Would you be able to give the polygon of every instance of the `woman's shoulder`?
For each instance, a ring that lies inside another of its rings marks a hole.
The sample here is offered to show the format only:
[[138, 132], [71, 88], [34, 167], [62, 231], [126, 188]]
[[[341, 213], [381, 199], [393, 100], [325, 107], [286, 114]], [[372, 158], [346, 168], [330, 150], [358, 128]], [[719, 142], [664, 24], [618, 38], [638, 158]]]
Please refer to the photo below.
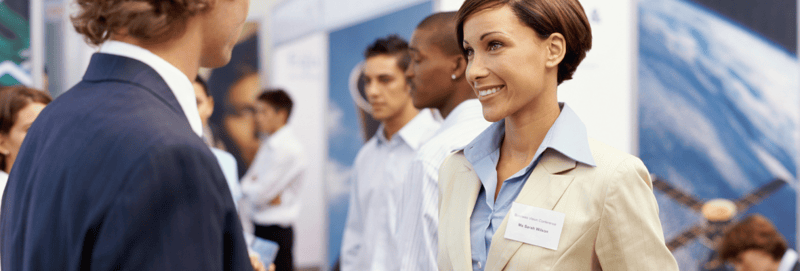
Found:
[[618, 167], [622, 164], [642, 164], [641, 160], [637, 157], [633, 155], [620, 150], [595, 139], [589, 137], [589, 144], [592, 155], [598, 168], [607, 168], [612, 170]]

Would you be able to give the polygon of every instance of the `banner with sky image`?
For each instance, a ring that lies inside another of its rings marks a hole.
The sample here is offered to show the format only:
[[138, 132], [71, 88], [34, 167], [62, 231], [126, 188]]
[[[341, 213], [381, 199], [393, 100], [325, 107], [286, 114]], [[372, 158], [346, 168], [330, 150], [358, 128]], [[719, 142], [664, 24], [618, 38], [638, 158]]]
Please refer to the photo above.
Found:
[[797, 0], [750, 1], [746, 0], [639, 0], [639, 55], [638, 70], [639, 144], [640, 156], [654, 177], [654, 188], [667, 243], [684, 271], [703, 270], [734, 270], [720, 261], [714, 252], [724, 231], [731, 225], [749, 215], [758, 213], [770, 219], [784, 236], [791, 247], [796, 247], [797, 180], [800, 86], [797, 53]]

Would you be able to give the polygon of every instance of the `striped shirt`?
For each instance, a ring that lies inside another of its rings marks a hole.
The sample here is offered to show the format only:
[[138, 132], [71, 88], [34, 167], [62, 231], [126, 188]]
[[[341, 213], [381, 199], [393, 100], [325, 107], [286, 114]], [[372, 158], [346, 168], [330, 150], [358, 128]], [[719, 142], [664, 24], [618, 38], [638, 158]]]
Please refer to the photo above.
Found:
[[399, 270], [437, 270], [437, 259], [438, 195], [438, 174], [440, 166], [452, 151], [462, 149], [491, 124], [483, 118], [481, 103], [476, 99], [470, 99], [459, 104], [445, 119], [436, 135], [420, 149], [413, 161], [403, 188], [403, 195], [402, 208], [397, 221], [397, 236], [400, 261]]
[[393, 270], [397, 267], [396, 256], [396, 241], [394, 237], [398, 207], [401, 199], [402, 183], [406, 178], [409, 166], [418, 149], [436, 132], [440, 125], [434, 118], [430, 110], [423, 110], [388, 140], [384, 135], [382, 125], [375, 134], [360, 150], [354, 162], [347, 221], [345, 227], [341, 251], [341, 270], [348, 271], [373, 270], [377, 271]]

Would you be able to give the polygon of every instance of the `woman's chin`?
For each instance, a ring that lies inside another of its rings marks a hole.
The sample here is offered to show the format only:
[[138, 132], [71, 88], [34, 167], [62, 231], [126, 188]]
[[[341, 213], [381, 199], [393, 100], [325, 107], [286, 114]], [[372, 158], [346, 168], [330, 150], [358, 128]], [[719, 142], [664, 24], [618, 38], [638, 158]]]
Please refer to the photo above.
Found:
[[495, 110], [497, 109], [491, 108], [483, 107], [483, 114], [485, 119], [489, 122], [496, 122], [501, 120], [506, 117], [505, 116], [500, 110]]

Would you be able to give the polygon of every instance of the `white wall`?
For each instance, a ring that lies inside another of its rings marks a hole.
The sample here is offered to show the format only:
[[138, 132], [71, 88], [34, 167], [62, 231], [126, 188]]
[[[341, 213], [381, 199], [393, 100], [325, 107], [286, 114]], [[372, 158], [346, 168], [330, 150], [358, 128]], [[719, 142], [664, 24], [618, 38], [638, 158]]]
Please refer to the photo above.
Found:
[[326, 266], [327, 234], [327, 218], [323, 171], [327, 156], [327, 139], [324, 120], [328, 102], [328, 42], [326, 33], [316, 33], [278, 47], [273, 49], [271, 86], [282, 88], [289, 93], [294, 102], [294, 109], [288, 124], [296, 134], [304, 145], [308, 168], [306, 172], [304, 188], [301, 197], [303, 204], [300, 218], [295, 228], [295, 265], [299, 267]]
[[566, 102], [579, 116], [585, 124], [590, 136], [623, 151], [636, 155], [638, 151], [638, 121], [635, 115], [638, 111], [636, 99], [636, 65], [638, 53], [637, 32], [637, 2], [633, 0], [610, 1], [604, 0], [581, 0], [582, 4], [591, 24], [593, 39], [592, 47], [574, 75], [574, 79], [563, 82], [558, 91], [559, 100]]
[[281, 2], [272, 9], [274, 15], [271, 19], [273, 43], [277, 45], [296, 39], [310, 33], [324, 31], [330, 32], [350, 25], [387, 14], [417, 4], [425, 2], [428, 0], [293, 0]]
[[438, 0], [435, 6], [436, 10], [442, 12], [453, 11], [457, 11], [460, 7], [463, 4], [464, 0]]

